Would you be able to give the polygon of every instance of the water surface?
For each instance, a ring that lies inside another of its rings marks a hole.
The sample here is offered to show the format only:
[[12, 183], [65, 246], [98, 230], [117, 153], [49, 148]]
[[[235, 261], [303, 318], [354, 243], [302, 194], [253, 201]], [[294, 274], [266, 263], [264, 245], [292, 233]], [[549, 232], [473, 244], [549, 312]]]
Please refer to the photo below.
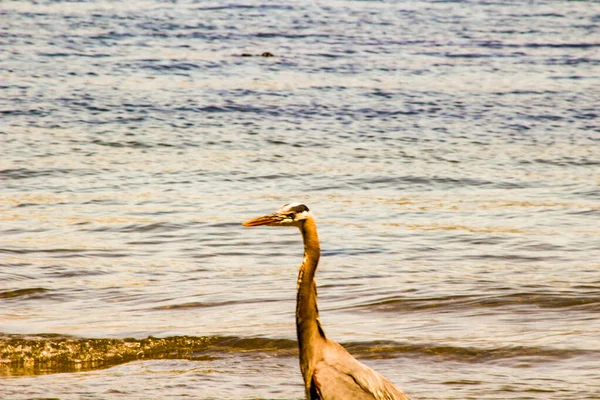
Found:
[[242, 228], [241, 221], [273, 211], [289, 201], [305, 202], [317, 217], [323, 253], [317, 277], [322, 321], [327, 335], [345, 345], [357, 358], [385, 375], [415, 399], [600, 399], [600, 199], [599, 178], [600, 8], [596, 2], [362, 2], [260, 3], [135, 1], [124, 4], [100, 0], [85, 2], [7, 2], [0, 9], [0, 135], [0, 388], [4, 398], [173, 399], [301, 399], [304, 391], [297, 360], [294, 319], [296, 275], [302, 256], [301, 236], [294, 229]]

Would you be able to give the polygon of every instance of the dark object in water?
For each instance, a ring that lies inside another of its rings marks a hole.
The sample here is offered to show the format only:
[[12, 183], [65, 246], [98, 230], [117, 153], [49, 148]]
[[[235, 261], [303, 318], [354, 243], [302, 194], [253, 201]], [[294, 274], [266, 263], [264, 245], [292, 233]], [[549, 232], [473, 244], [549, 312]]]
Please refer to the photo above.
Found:
[[238, 56], [245, 57], [274, 57], [274, 54], [270, 52], [262, 52], [264, 53], [254, 55], [249, 53], [243, 53]]

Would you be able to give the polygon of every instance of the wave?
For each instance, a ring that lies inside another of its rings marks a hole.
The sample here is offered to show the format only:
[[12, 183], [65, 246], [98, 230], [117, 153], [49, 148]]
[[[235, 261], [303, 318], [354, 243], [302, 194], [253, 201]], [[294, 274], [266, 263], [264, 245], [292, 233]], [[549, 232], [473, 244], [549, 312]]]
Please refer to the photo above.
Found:
[[50, 289], [42, 288], [34, 287], [36, 288], [27, 288], [11, 290], [0, 291], [0, 299], [6, 299], [20, 297], [26, 297], [30, 298], [34, 296], [46, 293], [50, 291]]
[[[295, 340], [284, 339], [211, 336], [177, 336], [161, 338], [149, 337], [145, 339], [132, 339], [84, 338], [54, 334], [27, 335], [7, 334], [0, 333], [0, 376], [31, 375], [85, 371], [107, 368], [133, 361], [155, 359], [181, 359], [203, 361], [210, 361], [230, 354], [265, 353], [271, 357], [298, 357], [297, 344]], [[544, 347], [510, 346], [491, 348], [464, 347], [433, 343], [425, 344], [403, 343], [388, 341], [372, 341], [368, 342], [354, 342], [343, 344], [348, 351], [360, 359], [373, 359], [411, 357], [422, 357], [431, 358], [435, 361], [453, 361], [475, 363], [493, 362], [506, 359], [526, 360], [530, 363], [552, 361], [587, 355], [596, 358], [600, 357], [600, 351], [595, 350], [569, 349], [560, 349]]]
[[600, 312], [600, 295], [594, 291], [590, 295], [574, 294], [522, 292], [499, 295], [456, 295], [421, 298], [405, 298], [396, 296], [370, 301], [345, 308], [367, 308], [374, 311], [397, 312], [420, 311], [434, 309], [449, 309], [454, 311], [462, 309], [517, 307], [532, 307], [536, 309], [569, 309], [590, 312]]
[[293, 352], [296, 348], [296, 342], [291, 340], [275, 339], [206, 336], [199, 337], [181, 336], [159, 338], [133, 339], [83, 338], [56, 334], [22, 335], [0, 333], [0, 375], [33, 375], [66, 372], [75, 372], [102, 369], [137, 360], [166, 359], [211, 360], [220, 354], [231, 353], [262, 352]]
[[18, 180], [34, 178], [43, 178], [47, 177], [71, 175], [82, 176], [89, 176], [94, 175], [97, 173], [91, 169], [85, 169], [81, 168], [77, 169], [59, 168], [34, 169], [24, 168], [14, 168], [12, 169], [6, 169], [0, 170], [0, 177], [7, 180]]

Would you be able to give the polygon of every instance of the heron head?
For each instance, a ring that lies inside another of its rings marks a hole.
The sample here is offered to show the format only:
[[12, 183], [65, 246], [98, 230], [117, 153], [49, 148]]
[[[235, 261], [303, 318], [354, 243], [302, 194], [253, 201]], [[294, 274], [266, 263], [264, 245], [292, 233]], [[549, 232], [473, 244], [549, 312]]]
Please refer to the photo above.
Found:
[[299, 227], [310, 215], [310, 211], [306, 205], [298, 203], [289, 203], [280, 208], [277, 212], [260, 217], [251, 219], [241, 225], [250, 227], [263, 225], [272, 226], [295, 226]]

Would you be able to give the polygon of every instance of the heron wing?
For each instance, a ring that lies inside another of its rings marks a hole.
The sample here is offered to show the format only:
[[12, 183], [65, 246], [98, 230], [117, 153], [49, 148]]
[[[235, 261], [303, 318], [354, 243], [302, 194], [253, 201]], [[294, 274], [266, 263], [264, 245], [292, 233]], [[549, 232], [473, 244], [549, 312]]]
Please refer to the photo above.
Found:
[[328, 350], [324, 352], [324, 358], [315, 365], [312, 381], [316, 399], [326, 400], [410, 400], [406, 395], [394, 386], [391, 382], [375, 371], [354, 359], [342, 346], [332, 341]]

